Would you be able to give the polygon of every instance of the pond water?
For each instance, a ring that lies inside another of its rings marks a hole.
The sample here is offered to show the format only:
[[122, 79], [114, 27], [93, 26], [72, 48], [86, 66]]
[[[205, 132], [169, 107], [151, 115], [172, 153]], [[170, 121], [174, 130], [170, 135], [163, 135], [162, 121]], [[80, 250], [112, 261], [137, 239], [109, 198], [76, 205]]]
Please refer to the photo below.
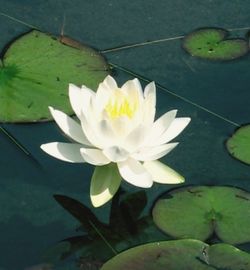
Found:
[[[219, 27], [230, 30], [230, 36], [244, 38], [249, 29], [249, 13], [250, 3], [246, 1], [236, 1], [221, 3], [217, 1], [168, 1], [160, 0], [156, 2], [139, 0], [131, 2], [119, 0], [97, 1], [64, 0], [60, 1], [33, 1], [29, 0], [15, 1], [0, 0], [1, 7], [0, 11], [1, 33], [0, 46], [3, 50], [16, 37], [34, 28], [59, 36], [62, 28], [67, 36], [100, 50], [111, 65], [114, 78], [121, 84], [137, 76], [144, 86], [149, 80], [157, 83], [157, 117], [172, 109], [178, 109], [178, 116], [191, 117], [192, 121], [182, 134], [175, 140], [180, 142], [179, 146], [161, 161], [180, 172], [186, 179], [184, 185], [224, 185], [235, 186], [250, 191], [250, 167], [231, 157], [225, 147], [225, 142], [239, 126], [250, 123], [250, 83], [249, 54], [236, 60], [223, 62], [212, 62], [190, 56], [181, 47], [181, 42], [184, 35], [200, 27]], [[40, 144], [53, 141], [67, 141], [54, 122], [27, 124], [1, 124], [0, 137], [0, 203], [0, 231], [1, 237], [0, 270], [10, 270], [25, 269], [36, 270], [51, 269], [50, 263], [56, 269], [99, 269], [101, 263], [120, 251], [139, 244], [170, 239], [152, 224], [151, 213], [152, 205], [158, 196], [178, 186], [157, 184], [143, 193], [141, 189], [123, 182], [119, 200], [125, 200], [128, 195], [136, 194], [124, 209], [116, 202], [119, 198], [115, 198], [111, 208], [111, 202], [99, 208], [92, 208], [89, 196], [89, 189], [93, 166], [86, 164], [71, 164], [54, 159], [41, 151]], [[74, 217], [57, 202], [60, 198], [63, 205], [67, 197], [73, 198], [81, 203], [76, 205], [71, 201], [67, 206], [77, 212], [88, 217], [87, 210], [82, 205], [89, 208], [102, 224], [91, 228], [93, 235], [89, 234], [81, 225], [78, 219]], [[133, 211], [140, 213], [141, 217], [147, 216], [147, 223], [129, 223]], [[75, 243], [73, 251], [69, 254], [69, 247], [66, 242], [61, 241], [69, 238]], [[111, 212], [113, 225], [108, 227], [104, 225], [109, 223]], [[116, 216], [119, 211], [123, 212], [123, 219]], [[54, 194], [67, 196], [56, 197], [56, 201]], [[139, 207], [133, 210], [133, 203]], [[250, 250], [246, 244], [245, 249]]]

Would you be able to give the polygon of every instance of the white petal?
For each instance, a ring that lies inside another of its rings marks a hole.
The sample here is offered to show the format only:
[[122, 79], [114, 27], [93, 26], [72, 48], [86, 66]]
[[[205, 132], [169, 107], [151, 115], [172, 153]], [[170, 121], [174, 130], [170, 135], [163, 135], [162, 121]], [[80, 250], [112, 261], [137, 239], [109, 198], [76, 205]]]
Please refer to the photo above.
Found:
[[155, 107], [150, 106], [152, 105], [147, 105], [144, 101], [143, 116], [143, 120], [142, 120], [144, 124], [148, 126], [152, 125], [152, 124], [154, 121], [156, 111]]
[[84, 86], [83, 85], [81, 89], [73, 84], [69, 84], [69, 97], [71, 105], [76, 115], [80, 118], [81, 112], [82, 110], [87, 108], [90, 100], [92, 96], [96, 95], [95, 94], [92, 90]]
[[81, 109], [83, 112], [87, 111], [93, 99], [95, 98], [96, 94], [94, 91], [90, 89], [83, 85], [81, 88], [82, 96], [82, 101], [80, 105]]
[[160, 136], [157, 142], [158, 144], [162, 144], [166, 143], [170, 141], [180, 134], [183, 130], [189, 123], [191, 119], [189, 118], [176, 118], [172, 123], [168, 129]]
[[140, 187], [146, 188], [150, 188], [151, 187], [153, 183], [152, 176], [146, 170], [139, 161], [135, 160], [129, 157], [126, 161], [120, 162], [117, 163], [119, 171], [123, 179], [130, 183], [131, 184]]
[[109, 119], [110, 125], [112, 125], [112, 130], [113, 128], [114, 132], [119, 139], [121, 139], [127, 136], [129, 133], [132, 127], [132, 124], [129, 118], [125, 116], [117, 117], [119, 118], [110, 119], [104, 116], [105, 119]]
[[148, 135], [148, 138], [145, 143], [148, 146], [158, 145], [159, 144], [158, 141], [159, 137], [167, 130], [175, 118], [177, 111], [178, 110], [171, 110], [163, 115], [154, 122]]
[[126, 160], [129, 154], [126, 150], [120, 147], [116, 146], [111, 146], [113, 147], [109, 147], [103, 150], [103, 154], [110, 160], [115, 163], [118, 162]]
[[113, 89], [114, 89], [118, 88], [117, 84], [113, 77], [109, 75], [104, 79], [103, 84], [106, 85], [108, 88]]
[[109, 121], [105, 120], [103, 120], [98, 122], [92, 123], [95, 125], [93, 125], [95, 132], [99, 139], [99, 141], [102, 141], [102, 145], [106, 145], [104, 146], [107, 147], [117, 144], [117, 137], [114, 132]]
[[147, 161], [143, 163], [143, 165], [148, 172], [152, 175], [154, 183], [155, 182], [165, 184], [177, 184], [182, 183], [185, 181], [183, 177], [178, 173], [169, 167], [162, 163], [157, 160], [153, 161]]
[[142, 145], [146, 136], [147, 130], [147, 128], [143, 125], [139, 125], [139, 126], [135, 128], [135, 129], [131, 131], [125, 139], [124, 144], [123, 143], [125, 150], [126, 148], [129, 152], [133, 152], [141, 146], [139, 145]]
[[121, 91], [124, 93], [130, 98], [135, 101], [138, 100], [139, 102], [143, 100], [143, 93], [141, 85], [138, 79], [136, 77], [135, 79], [127, 81], [121, 88]]
[[145, 87], [144, 94], [145, 99], [143, 103], [143, 123], [146, 125], [151, 125], [154, 121], [155, 114], [156, 110], [155, 108], [156, 104], [156, 91], [155, 84], [156, 83], [152, 82]]
[[148, 84], [147, 84], [144, 91], [144, 96], [145, 100], [148, 99], [150, 99], [151, 102], [149, 103], [153, 104], [151, 105], [155, 107], [156, 105], [156, 89], [155, 84], [156, 83], [152, 82]]
[[170, 144], [165, 144], [157, 146], [151, 147], [146, 147], [142, 149], [137, 153], [132, 154], [131, 156], [136, 159], [141, 161], [145, 161], [154, 160], [158, 159], [164, 156], [174, 149], [178, 144], [179, 143], [168, 143]]
[[85, 162], [85, 161], [81, 155], [80, 152], [80, 148], [83, 146], [79, 144], [67, 143], [63, 143], [53, 142], [51, 143], [43, 144], [40, 146], [42, 150], [46, 152], [48, 154], [58, 159], [69, 162], [76, 163], [81, 163]]
[[82, 129], [80, 124], [79, 124], [74, 120], [68, 116], [64, 113], [58, 110], [56, 110], [51, 107], [49, 107], [51, 113], [53, 117], [57, 124], [65, 134], [74, 140], [82, 144], [90, 146], [91, 144], [86, 137]]
[[[81, 125], [85, 135], [86, 135], [87, 139], [91, 142], [91, 144], [97, 148], [101, 148], [101, 150], [104, 146], [102, 141], [100, 141], [100, 140], [93, 128], [90, 121], [89, 123], [88, 121], [84, 115], [85, 114], [82, 114], [81, 119]], [[91, 122], [91, 119], [90, 120]]]
[[110, 97], [118, 88], [118, 87], [115, 80], [109, 74], [104, 80], [102, 83], [100, 83], [96, 93], [95, 101], [94, 102], [96, 111], [99, 113], [102, 112]]
[[101, 166], [99, 165], [104, 165], [110, 163], [110, 160], [103, 154], [101, 150], [97, 149], [87, 148], [82, 148], [81, 147], [80, 152], [82, 156], [86, 162], [91, 164], [94, 165]]
[[97, 113], [101, 113], [104, 109], [110, 97], [115, 89], [108, 89], [110, 88], [103, 83], [100, 83], [96, 93], [96, 96], [94, 100], [94, 107]]

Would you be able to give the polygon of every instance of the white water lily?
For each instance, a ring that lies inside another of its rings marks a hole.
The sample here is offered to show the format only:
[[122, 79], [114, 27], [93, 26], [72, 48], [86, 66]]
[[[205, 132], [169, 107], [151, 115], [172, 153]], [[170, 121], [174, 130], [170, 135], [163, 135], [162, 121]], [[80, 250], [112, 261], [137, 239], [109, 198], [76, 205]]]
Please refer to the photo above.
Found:
[[120, 89], [112, 76], [107, 76], [95, 92], [85, 86], [80, 88], [72, 84], [69, 85], [69, 96], [71, 105], [78, 119], [79, 123], [62, 112], [50, 107], [51, 113], [59, 128], [76, 143], [68, 143], [54, 142], [41, 145], [42, 149], [51, 156], [67, 162], [86, 162], [97, 166], [91, 180], [90, 195], [93, 205], [97, 207], [102, 205], [112, 198], [120, 186], [121, 178], [133, 185], [144, 188], [150, 188], [154, 182], [169, 184], [184, 183], [184, 178], [172, 169], [162, 163], [158, 160], [176, 147], [178, 143], [168, 143], [173, 139], [189, 124], [191, 118], [176, 118], [177, 109], [167, 112], [155, 121], [156, 93], [155, 82], [150, 82], [143, 91], [138, 79], [128, 80]]

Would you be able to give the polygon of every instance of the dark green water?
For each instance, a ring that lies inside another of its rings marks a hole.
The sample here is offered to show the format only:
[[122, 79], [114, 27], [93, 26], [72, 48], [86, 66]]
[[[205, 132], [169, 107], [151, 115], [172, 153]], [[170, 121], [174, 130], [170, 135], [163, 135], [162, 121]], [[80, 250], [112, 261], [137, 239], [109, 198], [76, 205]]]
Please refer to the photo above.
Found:
[[[230, 157], [225, 149], [224, 142], [238, 126], [250, 122], [250, 56], [229, 62], [215, 63], [193, 58], [185, 53], [181, 48], [181, 36], [199, 27], [214, 26], [228, 29], [249, 27], [250, 1], [197, 1], [172, 0], [146, 1], [137, 0], [131, 2], [119, 0], [99, 1], [64, 0], [60, 1], [0, 0], [0, 21], [1, 25], [0, 48], [4, 48], [13, 38], [35, 27], [42, 31], [59, 35], [65, 15], [65, 34], [100, 50], [105, 50], [121, 46], [162, 39], [176, 37], [172, 40], [103, 53], [108, 61], [118, 66], [114, 71], [115, 78], [121, 83], [138, 75], [162, 85], [157, 90], [157, 100], [158, 116], [171, 109], [178, 109], [178, 116], [189, 116], [193, 119], [188, 128], [176, 139], [182, 143], [171, 153], [163, 158], [164, 162], [174, 168], [186, 177], [186, 184], [219, 185], [231, 185], [240, 187], [250, 191], [250, 167]], [[18, 270], [45, 262], [42, 256], [47, 249], [63, 239], [84, 234], [76, 229], [80, 226], [79, 222], [67, 213], [53, 198], [53, 194], [62, 194], [73, 197], [90, 207], [89, 192], [89, 182], [93, 168], [88, 165], [64, 163], [47, 156], [39, 148], [42, 143], [65, 140], [54, 123], [18, 125], [1, 125], [26, 148], [29, 155], [12, 142], [4, 133], [0, 133], [0, 270]], [[173, 187], [154, 184], [154, 188], [147, 190], [148, 210], [158, 195]], [[104, 222], [109, 221], [110, 204], [98, 209], [92, 209], [98, 218]], [[73, 267], [77, 255], [74, 255], [57, 267], [59, 269], [78, 269]], [[147, 242], [164, 237], [156, 231], [148, 233]], [[233, 36], [244, 37], [248, 29], [230, 31]], [[123, 188], [131, 193], [140, 190], [124, 184]], [[200, 109], [194, 103], [209, 110]], [[174, 96], [170, 91], [179, 96]]]

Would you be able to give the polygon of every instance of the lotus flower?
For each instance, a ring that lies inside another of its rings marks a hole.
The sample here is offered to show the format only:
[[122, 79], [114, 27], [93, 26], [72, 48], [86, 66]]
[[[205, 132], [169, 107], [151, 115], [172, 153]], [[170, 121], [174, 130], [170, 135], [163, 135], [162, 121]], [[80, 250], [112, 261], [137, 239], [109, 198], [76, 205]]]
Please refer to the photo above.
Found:
[[42, 149], [50, 155], [58, 159], [69, 162], [86, 162], [97, 166], [91, 179], [90, 194], [92, 204], [96, 207], [101, 206], [113, 197], [120, 185], [121, 178], [133, 185], [144, 188], [150, 188], [154, 182], [169, 184], [184, 183], [184, 178], [172, 169], [157, 160], [164, 156], [176, 147], [178, 143], [168, 143], [173, 139], [186, 127], [191, 118], [176, 118], [177, 109], [167, 112], [155, 121], [156, 89], [154, 82], [149, 83], [143, 91], [138, 79], [128, 80], [120, 89], [112, 76], [107, 76], [95, 92], [85, 86], [80, 88], [72, 84], [69, 85], [69, 96], [71, 105], [80, 122], [74, 120], [62, 112], [50, 107], [51, 114], [56, 122], [63, 132], [76, 143], [53, 142], [41, 145]]

